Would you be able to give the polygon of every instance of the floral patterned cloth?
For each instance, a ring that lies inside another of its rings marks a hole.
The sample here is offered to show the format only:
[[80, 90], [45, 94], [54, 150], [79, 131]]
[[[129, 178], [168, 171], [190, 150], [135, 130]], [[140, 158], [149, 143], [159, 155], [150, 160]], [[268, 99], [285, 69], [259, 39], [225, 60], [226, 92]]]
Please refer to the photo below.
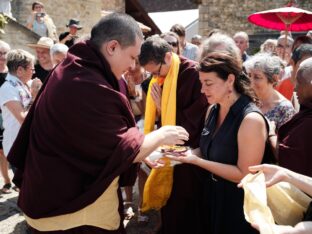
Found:
[[285, 99], [286, 100], [283, 100], [272, 109], [267, 112], [264, 114], [270, 121], [274, 121], [276, 126], [276, 132], [280, 127], [282, 125], [290, 119], [292, 118], [292, 117], [296, 112], [293, 106], [290, 101]]

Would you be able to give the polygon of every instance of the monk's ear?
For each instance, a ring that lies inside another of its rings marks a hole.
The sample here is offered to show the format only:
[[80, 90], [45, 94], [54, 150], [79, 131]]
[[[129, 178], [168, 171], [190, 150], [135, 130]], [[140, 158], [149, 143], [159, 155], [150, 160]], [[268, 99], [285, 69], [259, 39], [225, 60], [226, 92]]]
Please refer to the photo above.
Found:
[[113, 55], [115, 52], [118, 46], [120, 46], [119, 42], [116, 40], [112, 40], [104, 44], [105, 48], [104, 48], [107, 54], [109, 55]]

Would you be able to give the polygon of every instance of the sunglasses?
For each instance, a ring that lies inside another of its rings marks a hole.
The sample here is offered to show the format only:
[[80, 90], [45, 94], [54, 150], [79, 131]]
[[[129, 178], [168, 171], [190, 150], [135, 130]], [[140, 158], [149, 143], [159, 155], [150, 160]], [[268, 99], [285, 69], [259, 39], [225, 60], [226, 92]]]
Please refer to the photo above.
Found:
[[166, 42], [173, 47], [177, 47], [178, 46], [178, 42]]

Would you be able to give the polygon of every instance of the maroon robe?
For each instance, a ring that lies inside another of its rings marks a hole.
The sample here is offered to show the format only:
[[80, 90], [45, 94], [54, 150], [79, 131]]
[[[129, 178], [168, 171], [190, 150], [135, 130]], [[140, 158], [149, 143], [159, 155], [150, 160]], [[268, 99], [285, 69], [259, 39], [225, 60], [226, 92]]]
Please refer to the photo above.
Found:
[[[164, 234], [187, 233], [199, 233], [200, 223], [203, 210], [199, 198], [203, 191], [202, 180], [201, 182], [203, 169], [196, 166], [189, 164], [175, 165], [174, 172], [173, 185], [171, 195], [167, 202], [166, 206], [161, 209], [162, 225], [160, 233]], [[180, 57], [181, 61], [177, 83], [177, 107], [176, 124], [185, 128], [190, 133], [190, 138], [187, 144], [193, 148], [199, 147], [199, 143], [200, 137], [204, 124], [205, 115], [208, 107], [207, 99], [201, 92], [201, 84], [199, 79], [199, 75], [194, 62], [183, 57]]]
[[312, 177], [312, 116], [312, 100], [311, 102], [301, 105], [300, 111], [295, 115], [290, 120], [280, 127], [278, 132], [279, 148], [278, 159], [279, 157], [279, 165], [301, 174]]
[[[18, 204], [24, 213], [28, 216], [35, 219], [71, 213], [81, 209], [94, 202], [105, 190], [116, 176], [120, 176], [119, 186], [132, 185], [135, 177], [137, 164], [133, 164], [133, 160], [138, 153], [144, 138], [137, 128], [127, 98], [119, 92], [119, 85], [104, 57], [89, 41], [79, 43], [70, 48], [66, 59], [52, 71], [30, 111], [8, 156], [9, 162], [18, 169], [13, 181], [21, 189]], [[93, 227], [89, 231], [88, 226], [80, 227], [87, 233], [93, 233], [96, 229], [98, 233], [124, 233], [121, 219], [120, 229], [112, 232]], [[122, 217], [122, 204], [119, 190], [120, 212]], [[65, 233], [75, 233], [70, 230]]]

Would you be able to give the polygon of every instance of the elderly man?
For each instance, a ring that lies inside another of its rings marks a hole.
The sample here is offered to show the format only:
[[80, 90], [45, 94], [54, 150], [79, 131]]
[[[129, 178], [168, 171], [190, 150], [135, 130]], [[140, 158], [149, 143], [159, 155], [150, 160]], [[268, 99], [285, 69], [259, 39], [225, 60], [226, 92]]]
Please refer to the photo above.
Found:
[[[152, 36], [145, 41], [142, 46], [139, 58], [140, 64], [154, 76], [149, 85], [146, 101], [145, 119], [144, 128], [145, 134], [153, 131], [157, 117], [160, 118], [161, 125], [179, 125], [185, 128], [190, 134], [190, 140], [186, 143], [193, 148], [198, 148], [200, 135], [203, 128], [204, 119], [208, 104], [201, 92], [201, 85], [199, 81], [199, 75], [194, 62], [178, 55], [172, 52], [172, 47], [163, 39], [158, 36]], [[197, 195], [201, 193], [200, 177], [198, 177], [199, 170], [197, 167], [189, 165], [178, 165], [174, 167], [173, 182], [171, 194], [161, 211], [162, 221], [161, 233], [199, 233], [195, 230], [200, 227], [199, 223], [201, 214]], [[171, 177], [163, 179], [166, 180]]]
[[278, 56], [286, 62], [286, 64], [288, 64], [290, 60], [291, 56], [291, 49], [294, 42], [293, 38], [292, 37], [288, 35], [286, 39], [286, 35], [281, 35], [277, 40], [277, 44], [276, 51]]
[[123, 210], [120, 186], [131, 185], [135, 180], [137, 169], [137, 164], [159, 146], [165, 144], [182, 144], [188, 140], [188, 134], [182, 127], [168, 126], [145, 136], [141, 134], [136, 126], [127, 98], [119, 90], [118, 80], [124, 72], [135, 65], [135, 60], [140, 53], [143, 35], [136, 21], [128, 15], [113, 13], [101, 19], [91, 30], [91, 39], [78, 43], [72, 47], [65, 60], [54, 69], [47, 79], [29, 113], [10, 152], [8, 159], [17, 169], [13, 181], [21, 190], [18, 203], [33, 233], [81, 233], [85, 234], [98, 233], [107, 233], [118, 234], [125, 233], [123, 226]]
[[53, 45], [54, 43], [52, 39], [47, 37], [41, 37], [36, 44], [27, 44], [29, 47], [35, 49], [36, 52], [37, 62], [35, 65], [35, 73], [33, 74], [33, 78], [37, 77], [38, 78], [43, 82], [44, 82], [49, 73], [52, 69], [53, 65], [50, 54], [50, 49]]
[[53, 65], [55, 66], [57, 65], [64, 60], [66, 56], [68, 51], [68, 47], [65, 44], [57, 43], [53, 45], [50, 50], [50, 54]]
[[240, 49], [241, 53], [241, 57], [243, 62], [244, 62], [249, 59], [249, 56], [246, 51], [249, 47], [249, 38], [247, 33], [245, 32], [237, 32], [233, 37], [234, 40], [238, 48]]

